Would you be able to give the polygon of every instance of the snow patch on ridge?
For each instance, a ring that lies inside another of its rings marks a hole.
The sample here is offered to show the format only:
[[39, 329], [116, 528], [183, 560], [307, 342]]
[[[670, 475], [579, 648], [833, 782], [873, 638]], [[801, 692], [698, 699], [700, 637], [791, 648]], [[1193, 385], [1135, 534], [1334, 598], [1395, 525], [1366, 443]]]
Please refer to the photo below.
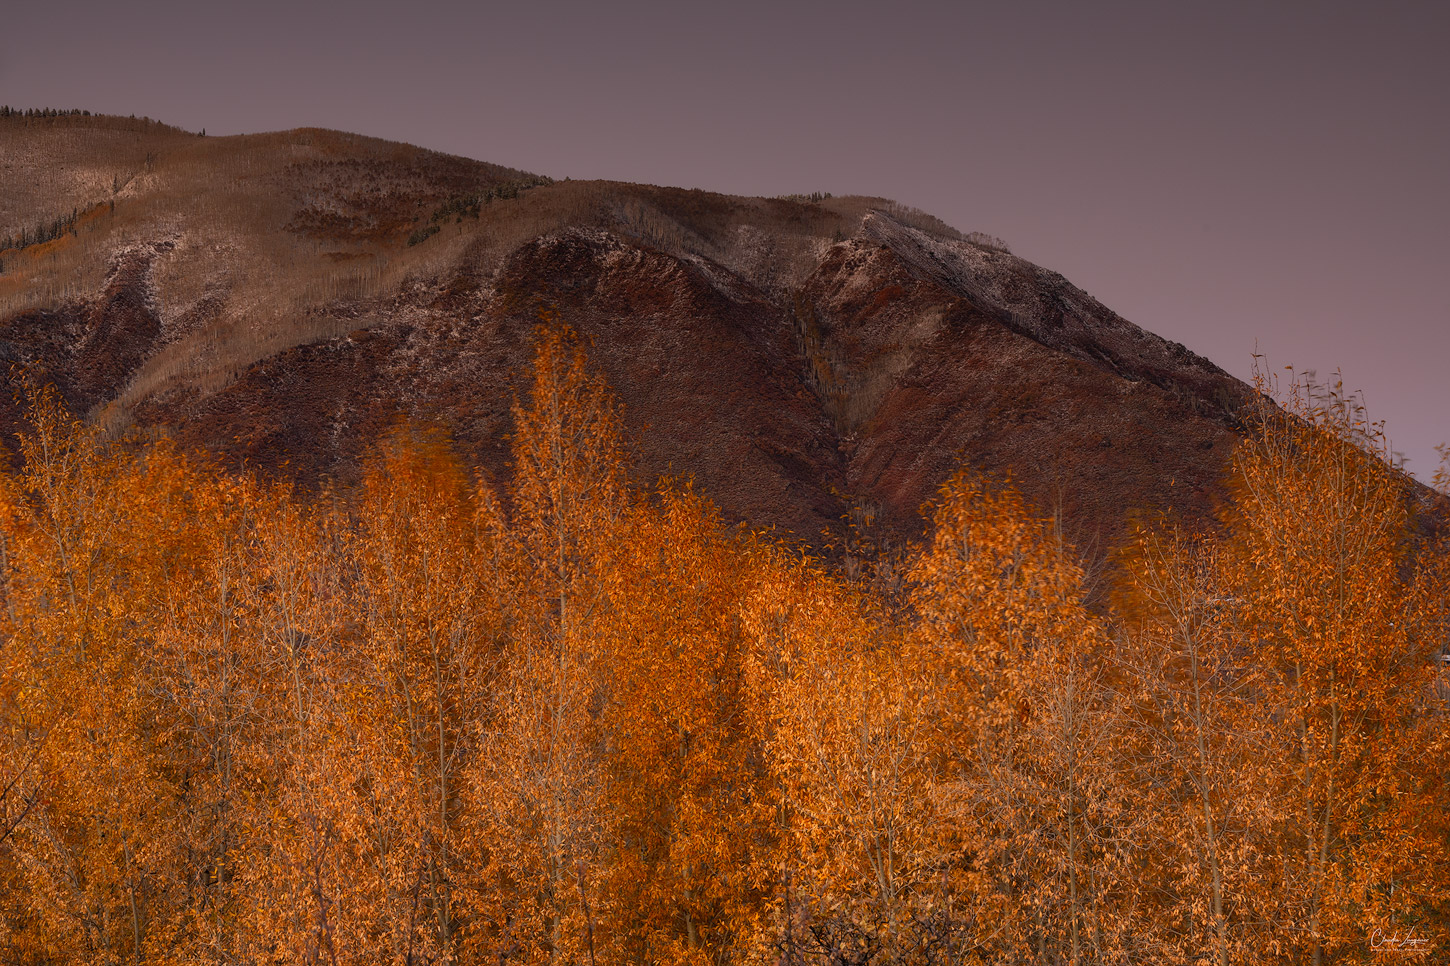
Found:
[[1184, 380], [1195, 383], [1230, 378], [1217, 365], [1120, 317], [1061, 276], [1011, 254], [961, 241], [938, 237], [899, 222], [885, 212], [874, 209], [864, 217], [857, 238], [888, 247], [917, 272], [954, 291], [1016, 330], [1041, 344], [1108, 369], [1129, 380], [1148, 378], [1155, 382]]

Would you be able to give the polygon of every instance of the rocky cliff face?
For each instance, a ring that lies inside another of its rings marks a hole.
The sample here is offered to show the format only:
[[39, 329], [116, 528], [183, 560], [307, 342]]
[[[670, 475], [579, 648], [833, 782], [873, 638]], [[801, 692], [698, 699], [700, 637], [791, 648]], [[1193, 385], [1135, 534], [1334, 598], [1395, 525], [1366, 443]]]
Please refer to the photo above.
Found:
[[[617, 183], [539, 183], [522, 173], [331, 132], [159, 140], [145, 171], [116, 192], [114, 210], [51, 243], [52, 251], [7, 251], [0, 276], [0, 355], [12, 363], [11, 382], [54, 381], [73, 406], [115, 427], [132, 424], [164, 430], [233, 462], [307, 481], [348, 477], [371, 440], [398, 417], [445, 424], [483, 472], [504, 479], [511, 410], [541, 311], [548, 310], [578, 331], [621, 400], [637, 445], [640, 476], [693, 477], [729, 518], [820, 548], [840, 546], [845, 518], [867, 521], [870, 534], [890, 543], [919, 533], [921, 506], [958, 465], [1010, 477], [1044, 507], [1060, 508], [1069, 535], [1086, 549], [1112, 543], [1132, 511], [1170, 509], [1203, 518], [1212, 508], [1247, 389], [1209, 362], [1124, 320], [1055, 274], [881, 199], [749, 199]], [[87, 153], [85, 127], [73, 123], [63, 143], [44, 127], [0, 126], [0, 140], [87, 157], [86, 171], [105, 168]], [[100, 118], [92, 154], [115, 141]]]

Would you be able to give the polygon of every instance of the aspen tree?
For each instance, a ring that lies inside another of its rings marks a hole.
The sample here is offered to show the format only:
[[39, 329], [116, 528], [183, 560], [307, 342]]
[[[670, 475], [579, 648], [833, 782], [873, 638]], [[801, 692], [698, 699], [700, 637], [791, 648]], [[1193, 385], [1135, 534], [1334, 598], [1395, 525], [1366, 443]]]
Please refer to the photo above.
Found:
[[184, 499], [170, 501], [170, 513], [156, 521], [158, 530], [186, 536], [169, 556], [156, 595], [157, 615], [151, 676], [154, 688], [165, 697], [164, 724], [178, 782], [186, 788], [186, 805], [176, 829], [184, 844], [176, 875], [181, 907], [167, 944], [179, 955], [196, 962], [223, 962], [239, 952], [236, 942], [241, 906], [236, 887], [245, 861], [249, 745], [265, 736], [257, 729], [258, 683], [250, 634], [257, 617], [248, 604], [256, 599], [247, 507], [251, 500], [250, 486], [211, 470], [181, 465], [174, 469], [169, 488]]
[[742, 676], [740, 598], [751, 579], [743, 543], [723, 538], [719, 519], [697, 494], [667, 487], [655, 504], [636, 505], [618, 563], [607, 579], [611, 680], [602, 721], [608, 745], [610, 838], [617, 843], [609, 888], [625, 954], [632, 959], [698, 963], [738, 955], [753, 934], [751, 920], [758, 899], [750, 871], [750, 849], [758, 843], [764, 817], [757, 805], [763, 775], [757, 750], [744, 726], [743, 705], [748, 699]]
[[355, 744], [341, 682], [345, 679], [344, 644], [351, 644], [333, 546], [322, 522], [296, 505], [284, 488], [261, 493], [252, 514], [257, 536], [254, 635], [261, 723], [257, 739], [246, 751], [253, 800], [248, 814], [248, 857], [238, 886], [248, 903], [240, 946], [247, 958], [263, 962], [339, 963], [353, 961], [379, 946], [377, 900], [367, 892], [368, 840], [359, 817], [365, 809], [348, 763]]
[[[140, 675], [145, 619], [139, 612], [147, 575], [132, 567], [136, 532], [127, 533], [125, 496], [135, 483], [119, 454], [66, 415], [53, 393], [32, 400], [31, 430], [20, 438], [24, 467], [15, 483], [16, 530], [6, 535], [12, 628], [8, 644], [26, 664], [21, 732], [45, 738], [33, 765], [46, 793], [10, 841], [33, 899], [45, 955], [69, 961], [129, 961], [141, 958], [155, 909], [158, 856], [151, 852], [148, 832], [162, 829], [170, 795], [163, 789], [148, 700]], [[26, 741], [22, 753], [38, 750]]]
[[1114, 751], [1122, 715], [1102, 673], [1106, 635], [1082, 604], [1082, 571], [1069, 558], [1050, 522], [1032, 515], [1018, 494], [961, 472], [944, 486], [933, 520], [933, 539], [909, 571], [918, 621], [913, 654], [929, 692], [937, 805], [947, 817], [941, 849], [963, 857], [951, 871], [954, 890], [964, 897], [962, 913], [975, 924], [966, 952], [979, 957], [1057, 958], [1073, 964], [1113, 954], [1105, 945], [1126, 940], [1117, 918], [1137, 902], [1122, 876], [1128, 809], [1115, 775]]
[[764, 750], [778, 816], [771, 905], [764, 919], [773, 949], [789, 963], [823, 956], [830, 962], [882, 956], [889, 962], [904, 962], [928, 945], [934, 884], [927, 831], [931, 823], [920, 727], [919, 688], [913, 687], [897, 641], [879, 626], [881, 614], [868, 601], [803, 564], [770, 555], [743, 611], [750, 644], [748, 667], [758, 705], [750, 715]]
[[1414, 579], [1421, 566], [1411, 551], [1408, 510], [1401, 485], [1393, 476], [1383, 432], [1339, 386], [1326, 390], [1296, 379], [1281, 412], [1264, 405], [1235, 462], [1236, 499], [1232, 511], [1235, 593], [1242, 600], [1263, 709], [1282, 750], [1276, 804], [1274, 896], [1265, 896], [1260, 912], [1277, 930], [1270, 951], [1283, 958], [1322, 963], [1350, 950], [1364, 951], [1374, 930], [1411, 900], [1414, 890], [1395, 876], [1404, 863], [1405, 830], [1417, 824], [1404, 808], [1418, 800], [1403, 793], [1414, 784], [1415, 751], [1406, 744], [1415, 733], [1414, 704], [1424, 689], [1443, 628], [1431, 618], [1435, 610], [1422, 596], [1433, 584]]
[[[227, 803], [213, 799], [215, 763], [203, 735], [211, 697], [202, 697], [185, 671], [189, 658], [206, 649], [205, 639], [178, 632], [205, 604], [198, 577], [208, 537], [226, 532], [207, 474], [162, 442], [142, 448], [104, 443], [91, 431], [66, 417], [54, 400], [41, 398], [34, 408], [34, 431], [22, 439], [25, 467], [9, 488], [7, 541], [9, 645], [25, 640], [29, 666], [24, 732], [48, 719], [65, 724], [45, 731], [48, 740], [68, 742], [55, 759], [35, 755], [52, 793], [20, 846], [27, 867], [38, 877], [28, 888], [61, 904], [37, 907], [36, 923], [51, 934], [51, 956], [145, 960], [163, 951], [177, 961], [215, 957], [231, 924], [216, 858], [229, 847], [219, 830], [236, 821]], [[197, 940], [200, 909], [211, 909], [209, 939]]]
[[1272, 798], [1265, 793], [1274, 780], [1277, 746], [1264, 740], [1261, 712], [1254, 700], [1254, 681], [1237, 616], [1239, 601], [1229, 590], [1216, 540], [1181, 535], [1164, 524], [1162, 529], [1142, 528], [1129, 555], [1123, 608], [1127, 618], [1119, 653], [1131, 694], [1132, 743], [1128, 763], [1140, 800], [1155, 820], [1147, 833], [1151, 848], [1138, 874], [1162, 886], [1163, 906], [1154, 942], [1161, 962], [1197, 963], [1205, 956], [1217, 966], [1254, 959], [1266, 934], [1255, 916], [1255, 898], [1264, 869], [1265, 836], [1274, 819]]
[[552, 963], [596, 958], [601, 944], [599, 903], [605, 823], [602, 811], [607, 776], [600, 753], [598, 716], [608, 668], [598, 627], [606, 600], [600, 580], [622, 536], [619, 527], [625, 504], [622, 454], [616, 405], [599, 380], [588, 373], [584, 357], [570, 334], [556, 326], [541, 333], [528, 403], [515, 405], [514, 471], [508, 544], [500, 548], [501, 616], [505, 637], [497, 707], [485, 737], [473, 790], [481, 837], [489, 852], [492, 886], [481, 893], [480, 917], [504, 948]]
[[468, 857], [460, 847], [462, 772], [473, 758], [478, 725], [486, 719], [494, 653], [494, 592], [483, 582], [488, 569], [480, 565], [478, 541], [492, 538], [492, 528], [480, 529], [471, 484], [439, 434], [405, 430], [396, 431], [375, 456], [361, 486], [350, 549], [357, 577], [355, 610], [361, 621], [355, 667], [345, 686], [362, 751], [375, 888], [384, 895], [394, 955], [404, 959], [447, 957], [456, 946], [460, 923], [455, 891]]

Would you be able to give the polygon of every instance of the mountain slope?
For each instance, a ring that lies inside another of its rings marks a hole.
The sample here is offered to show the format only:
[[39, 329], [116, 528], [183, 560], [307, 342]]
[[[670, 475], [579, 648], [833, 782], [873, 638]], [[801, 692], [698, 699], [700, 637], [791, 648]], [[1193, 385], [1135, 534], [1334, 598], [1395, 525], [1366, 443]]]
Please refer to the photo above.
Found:
[[[1123, 320], [1057, 275], [993, 247], [975, 244], [930, 216], [875, 198], [759, 199], [619, 183], [563, 181], [337, 132], [307, 130], [229, 138], [202, 137], [122, 118], [0, 119], [0, 143], [14, 172], [0, 198], [0, 238], [73, 209], [86, 212], [62, 238], [0, 253], [0, 347], [12, 383], [54, 381], [72, 406], [117, 429], [132, 425], [168, 432], [226, 458], [309, 483], [326, 474], [347, 479], [370, 441], [399, 416], [440, 421], [486, 473], [502, 479], [513, 400], [542, 310], [572, 325], [623, 402], [644, 477], [691, 475], [731, 518], [817, 546], [840, 546], [847, 516], [889, 543], [918, 533], [920, 506], [961, 463], [1013, 479], [1038, 503], [1060, 507], [1070, 535], [1085, 547], [1113, 542], [1131, 511], [1173, 508], [1191, 518], [1210, 514], [1247, 388], [1210, 363]], [[50, 168], [80, 172], [70, 179], [37, 177]], [[8, 404], [0, 416], [12, 428], [19, 414]]]

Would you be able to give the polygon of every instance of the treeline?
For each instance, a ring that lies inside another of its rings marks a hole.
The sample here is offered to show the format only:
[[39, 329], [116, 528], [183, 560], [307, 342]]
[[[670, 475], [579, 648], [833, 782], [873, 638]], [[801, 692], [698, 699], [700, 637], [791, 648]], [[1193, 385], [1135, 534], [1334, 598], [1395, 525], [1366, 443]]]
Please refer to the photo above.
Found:
[[1005, 240], [993, 235], [978, 231], [971, 231], [964, 236], [964, 240], [977, 247], [999, 252], [1010, 254], [1010, 248]]
[[[105, 205], [109, 205], [111, 211], [114, 211], [114, 202], [96, 204], [84, 209], [73, 208], [71, 213], [59, 216], [48, 222], [39, 222], [31, 229], [21, 228], [18, 235], [8, 234], [0, 239], [0, 256], [6, 255], [11, 252], [46, 243], [67, 235], [76, 235], [79, 220], [85, 218]], [[0, 274], [5, 271], [5, 259], [0, 257]]]
[[67, 234], [75, 234], [78, 219], [99, 205], [83, 210], [74, 207], [68, 215], [60, 215], [48, 222], [39, 222], [31, 229], [21, 228], [18, 235], [9, 234], [0, 239], [0, 252], [41, 244], [55, 239]]
[[1300, 405], [1295, 419], [1264, 411], [1235, 460], [1236, 499], [1216, 537], [1146, 526], [1121, 560], [1109, 614], [1085, 604], [1085, 577], [1050, 523], [1013, 494], [964, 473], [942, 488], [929, 541], [910, 558], [905, 600], [885, 601], [798, 556], [727, 527], [688, 486], [645, 492], [628, 484], [618, 409], [565, 333], [545, 332], [528, 395], [515, 409], [512, 482], [501, 491], [473, 478], [436, 433], [402, 428], [376, 448], [357, 487], [306, 501], [272, 485], [219, 472], [165, 444], [113, 446], [42, 398], [0, 493], [0, 669], [0, 959], [8, 963], [947, 963], [1367, 963], [1388, 939], [1450, 949], [1446, 702], [1436, 687], [1438, 649], [1446, 638], [1447, 555], [1412, 526], [1400, 488], [1342, 402]]
[[[160, 128], [180, 132], [180, 129], [148, 116], [138, 117], [132, 114], [123, 119], [120, 115], [95, 114], [88, 110], [75, 109], [33, 108], [22, 109], [6, 105], [0, 105], [0, 119], [23, 119], [36, 120], [81, 117], [95, 117], [105, 122], [109, 126], [113, 126], [122, 121], [138, 122], [124, 126], [130, 130], [149, 131], [155, 128]], [[205, 136], [204, 129], [197, 134]]]
[[554, 179], [544, 176], [534, 176], [529, 178], [506, 181], [491, 185], [482, 191], [448, 200], [431, 213], [428, 224], [414, 231], [410, 236], [407, 243], [410, 247], [420, 243], [440, 231], [440, 225], [451, 220], [457, 223], [467, 218], [479, 219], [482, 209], [496, 200], [512, 200], [531, 188], [552, 184]]
[[13, 108], [8, 105], [0, 105], [0, 118], [22, 117], [27, 118], [47, 118], [77, 116], [91, 116], [91, 111], [78, 109], [30, 108], [25, 109]]

